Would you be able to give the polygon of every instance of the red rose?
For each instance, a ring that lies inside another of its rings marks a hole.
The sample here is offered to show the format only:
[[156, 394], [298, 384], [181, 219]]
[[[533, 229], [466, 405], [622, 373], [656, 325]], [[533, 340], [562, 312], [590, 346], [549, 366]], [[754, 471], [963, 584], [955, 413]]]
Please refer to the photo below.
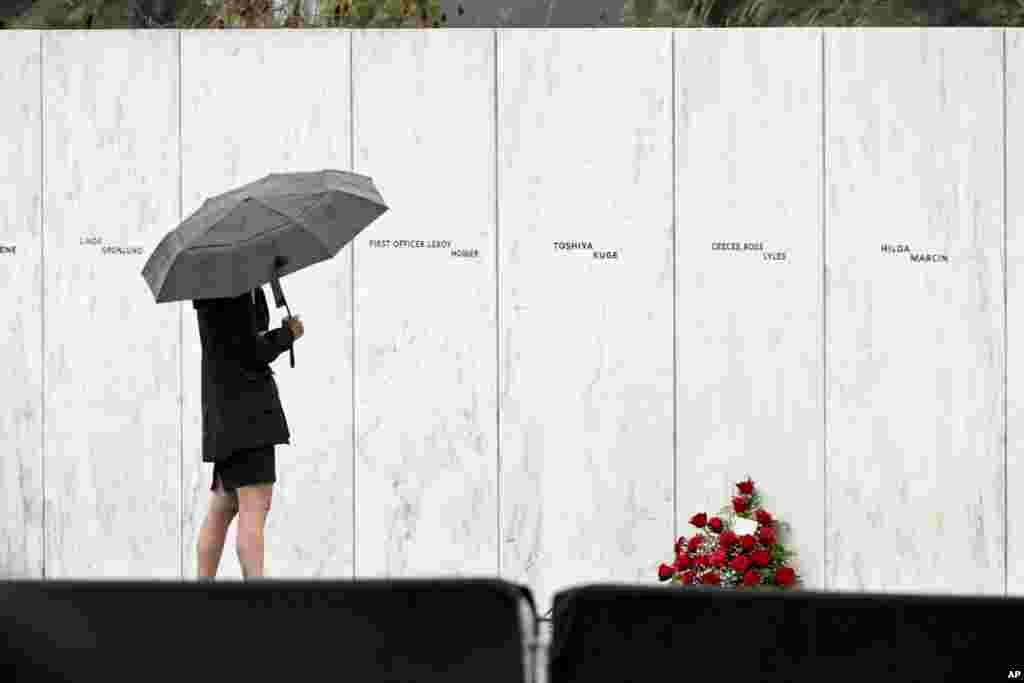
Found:
[[736, 485], [741, 494], [746, 495], [751, 495], [753, 491], [753, 481], [749, 479], [742, 482], [737, 483]]
[[726, 561], [726, 554], [724, 550], [720, 549], [713, 553], [710, 558], [710, 562], [713, 566], [720, 567], [724, 565]]
[[773, 521], [772, 516], [767, 512], [762, 509], [758, 509], [755, 514], [756, 520], [761, 526], [771, 526]]
[[743, 572], [747, 570], [750, 564], [750, 559], [745, 556], [738, 556], [731, 561], [730, 566], [735, 570], [739, 572]]
[[739, 513], [743, 513], [747, 508], [747, 501], [742, 497], [734, 497], [732, 501], [735, 512]]
[[686, 546], [687, 538], [681, 535], [674, 545], [674, 553], [678, 554], [682, 548]]
[[678, 570], [682, 570], [687, 568], [691, 566], [691, 559], [684, 554], [679, 554], [676, 559], [675, 564], [675, 568]]
[[751, 558], [754, 564], [760, 567], [764, 567], [768, 565], [770, 561], [770, 556], [768, 551], [764, 550], [758, 550], [751, 553]]
[[718, 517], [713, 517], [708, 521], [708, 526], [716, 533], [720, 533], [723, 528], [723, 524], [722, 520]]
[[685, 572], [681, 576], [683, 584], [693, 584], [696, 577], [696, 572], [689, 570]]
[[674, 568], [670, 565], [662, 563], [658, 568], [658, 577], [659, 581], [666, 581], [670, 579], [674, 576], [675, 572]]
[[778, 585], [783, 586], [791, 584], [795, 577], [795, 573], [793, 569], [788, 567], [778, 567], [775, 572], [775, 581]]
[[761, 542], [765, 544], [770, 545], [775, 542], [775, 533], [773, 528], [769, 527], [761, 527], [758, 531], [758, 537]]
[[704, 554], [697, 557], [697, 562], [696, 562], [699, 567], [704, 567], [708, 566], [709, 562], [709, 555]]
[[737, 540], [736, 534], [730, 530], [726, 530], [720, 535], [719, 540], [720, 545], [723, 550], [726, 550], [734, 544]]
[[739, 538], [739, 541], [742, 547], [746, 551], [750, 551], [753, 547], [755, 543], [754, 537], [748, 534], [747, 534]]
[[698, 534], [690, 539], [688, 546], [688, 550], [692, 553], [697, 551], [700, 546], [703, 542], [703, 538]]
[[714, 572], [710, 572], [703, 577], [704, 583], [711, 585], [719, 585], [721, 580], [720, 576]]
[[690, 519], [690, 524], [702, 529], [707, 523], [707, 516], [704, 512], [693, 515]]
[[743, 583], [747, 586], [752, 586], [760, 584], [760, 576], [757, 572], [749, 571], [744, 574], [743, 579]]

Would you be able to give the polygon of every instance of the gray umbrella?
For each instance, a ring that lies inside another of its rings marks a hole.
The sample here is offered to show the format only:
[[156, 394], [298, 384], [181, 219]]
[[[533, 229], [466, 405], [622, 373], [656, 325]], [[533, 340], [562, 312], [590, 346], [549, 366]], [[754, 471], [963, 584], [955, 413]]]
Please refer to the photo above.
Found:
[[[201, 207], [161, 240], [141, 271], [158, 303], [185, 300], [237, 297], [268, 282], [272, 285], [276, 308], [284, 306], [291, 316], [279, 282], [280, 277], [334, 256], [359, 233], [388, 209], [370, 178], [345, 171], [325, 170], [315, 172], [275, 173], [239, 188], [206, 200]], [[293, 351], [290, 364], [294, 367]]]

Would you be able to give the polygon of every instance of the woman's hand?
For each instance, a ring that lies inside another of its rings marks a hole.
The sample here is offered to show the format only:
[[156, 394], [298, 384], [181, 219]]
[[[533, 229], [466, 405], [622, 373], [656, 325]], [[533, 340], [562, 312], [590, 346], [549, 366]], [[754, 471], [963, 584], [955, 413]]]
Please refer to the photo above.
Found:
[[299, 319], [299, 316], [294, 316], [282, 319], [282, 327], [287, 325], [291, 330], [294, 339], [300, 338], [304, 333], [304, 328], [302, 323]]

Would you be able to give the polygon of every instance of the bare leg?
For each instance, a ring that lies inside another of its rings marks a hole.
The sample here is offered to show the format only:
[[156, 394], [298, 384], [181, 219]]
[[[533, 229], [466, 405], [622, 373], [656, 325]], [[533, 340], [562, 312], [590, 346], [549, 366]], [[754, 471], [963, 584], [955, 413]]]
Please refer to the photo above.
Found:
[[237, 551], [244, 578], [262, 578], [264, 574], [264, 530], [271, 503], [273, 483], [242, 486], [238, 489], [239, 507], [239, 514]]
[[238, 495], [226, 493], [223, 489], [222, 483], [218, 480], [216, 489], [211, 496], [209, 508], [199, 536], [198, 547], [198, 576], [200, 580], [214, 578], [217, 572], [229, 526], [239, 510]]

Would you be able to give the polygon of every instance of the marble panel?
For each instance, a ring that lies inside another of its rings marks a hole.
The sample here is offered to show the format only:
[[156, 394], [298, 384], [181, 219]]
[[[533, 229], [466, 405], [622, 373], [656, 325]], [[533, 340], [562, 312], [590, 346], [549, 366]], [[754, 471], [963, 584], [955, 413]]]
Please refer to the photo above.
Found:
[[[782, 528], [784, 541], [799, 554], [793, 564], [807, 588], [822, 588], [824, 523], [823, 453], [824, 449], [821, 190], [822, 186], [821, 32], [810, 28], [675, 32], [677, 157], [676, 213], [677, 457], [676, 534], [690, 537], [696, 530], [688, 521], [696, 511], [714, 515], [738, 493], [735, 483], [752, 476], [766, 510], [791, 526]], [[672, 562], [671, 544], [663, 544], [663, 561]]]
[[825, 30], [826, 106], [827, 420], [825, 584], [831, 590], [982, 594], [1004, 593], [1004, 417], [1002, 56], [1004, 39], [999, 29], [956, 29]]
[[[182, 175], [184, 216], [192, 213], [207, 198], [273, 173], [351, 168], [349, 32], [336, 31], [263, 30], [182, 32]], [[291, 313], [301, 317], [306, 333], [294, 346], [295, 368], [286, 351], [273, 364], [292, 443], [276, 447], [277, 478], [266, 528], [264, 573], [267, 578], [351, 578], [353, 569], [352, 394], [351, 246], [346, 246], [335, 258], [284, 277], [280, 282]], [[213, 464], [201, 462], [201, 349], [196, 312], [187, 301], [183, 321], [184, 490], [185, 494], [183, 535], [186, 579], [197, 577], [197, 543], [210, 498]], [[231, 526], [217, 578], [240, 580], [236, 523]], [[270, 284], [262, 287], [270, 309], [270, 326], [278, 327], [288, 311], [276, 308]]]
[[355, 272], [356, 571], [356, 577], [496, 576], [498, 569], [497, 369], [494, 144], [494, 31], [465, 29], [457, 31], [363, 31], [353, 37], [355, 171], [373, 176], [391, 209], [356, 239]]
[[44, 170], [45, 174], [43, 233], [44, 258], [45, 526], [47, 578], [180, 578], [181, 472], [179, 378], [180, 307], [158, 305], [140, 272], [150, 249], [177, 220], [179, 214], [178, 39], [175, 31], [43, 31]]
[[562, 30], [498, 30], [498, 188], [500, 449], [499, 453], [501, 577], [530, 585], [543, 614], [557, 589], [592, 581], [657, 582], [657, 566], [671, 550], [673, 527], [673, 363], [672, 36], [670, 31]]
[[[1024, 174], [1024, 137], [1019, 123], [1024, 115], [1024, 30], [1008, 27], [1005, 31], [1006, 118], [1005, 145], [1006, 172], [1004, 200], [1006, 204], [1006, 422], [1007, 499], [1013, 508], [1014, 497], [1024, 489], [1024, 367], [1019, 354], [1009, 350], [1020, 337], [1021, 325], [1024, 321], [1024, 282], [1021, 277], [1024, 264], [1024, 206], [1013, 189]], [[1024, 595], [1024, 524], [1019, 517], [1006, 513], [1007, 547], [1007, 595]]]
[[42, 246], [40, 240], [42, 165], [41, 34], [36, 31], [4, 31], [0, 43], [0, 58], [6, 66], [0, 73], [0, 171], [0, 291], [5, 292], [6, 312], [5, 333], [0, 334], [0, 352], [5, 360], [0, 369], [0, 438], [4, 452], [0, 462], [0, 579], [38, 579], [44, 577], [43, 526], [43, 473], [42, 312]]

